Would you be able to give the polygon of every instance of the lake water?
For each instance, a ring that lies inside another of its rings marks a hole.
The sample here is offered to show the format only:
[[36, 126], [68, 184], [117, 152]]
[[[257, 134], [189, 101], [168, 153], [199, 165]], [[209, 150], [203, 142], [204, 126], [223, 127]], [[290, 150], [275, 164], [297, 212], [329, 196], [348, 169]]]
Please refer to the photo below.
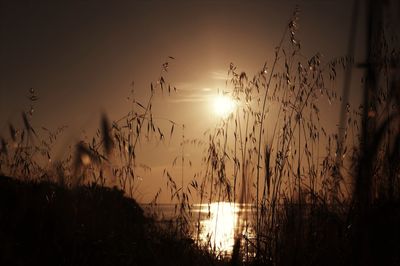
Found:
[[[252, 209], [252, 205], [226, 202], [214, 202], [210, 204], [197, 204], [193, 205], [190, 214], [190, 223], [192, 227], [192, 238], [199, 244], [207, 247], [212, 251], [224, 257], [232, 254], [232, 252], [235, 240], [235, 235], [239, 235], [242, 236], [242, 246], [248, 244], [247, 242], [254, 240], [254, 228], [252, 225], [254, 214]], [[151, 210], [157, 213], [161, 221], [175, 219], [177, 212], [175, 209], [175, 205], [169, 204], [161, 204]]]

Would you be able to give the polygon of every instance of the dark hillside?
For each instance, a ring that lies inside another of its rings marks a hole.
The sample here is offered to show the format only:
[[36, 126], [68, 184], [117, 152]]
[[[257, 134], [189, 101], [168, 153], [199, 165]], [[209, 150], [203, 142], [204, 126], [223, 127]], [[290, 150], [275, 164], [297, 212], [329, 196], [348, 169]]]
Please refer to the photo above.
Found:
[[98, 186], [84, 186], [73, 189], [68, 189], [49, 182], [24, 182], [6, 177], [0, 177], [0, 265], [187, 265], [196, 260], [196, 265], [208, 265], [213, 264], [210, 257], [195, 248], [190, 242], [180, 240], [171, 234], [156, 228], [150, 219], [144, 217], [143, 211], [135, 201], [124, 196], [122, 191]]

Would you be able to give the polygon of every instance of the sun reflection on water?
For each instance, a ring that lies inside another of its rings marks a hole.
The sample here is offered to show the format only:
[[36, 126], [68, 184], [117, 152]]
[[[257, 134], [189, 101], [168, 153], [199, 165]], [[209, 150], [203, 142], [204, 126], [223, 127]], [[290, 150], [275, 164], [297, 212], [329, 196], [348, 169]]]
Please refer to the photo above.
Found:
[[224, 255], [231, 255], [235, 240], [235, 229], [237, 233], [250, 235], [249, 229], [245, 227], [245, 217], [241, 214], [246, 214], [246, 211], [250, 210], [250, 206], [243, 206], [236, 203], [222, 202], [214, 202], [214, 203], [202, 205], [200, 210], [201, 214], [205, 215], [205, 218], [200, 221], [200, 228], [199, 239], [203, 245], [209, 245], [211, 249]]

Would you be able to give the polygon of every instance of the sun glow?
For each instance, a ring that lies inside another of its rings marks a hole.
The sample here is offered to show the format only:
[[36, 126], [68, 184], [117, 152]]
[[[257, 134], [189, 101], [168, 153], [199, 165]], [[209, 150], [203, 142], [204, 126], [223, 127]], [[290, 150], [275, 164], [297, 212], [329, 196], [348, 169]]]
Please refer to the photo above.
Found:
[[236, 105], [233, 99], [228, 96], [223, 95], [219, 95], [215, 97], [213, 102], [214, 112], [218, 117], [226, 118], [227, 117], [234, 111]]

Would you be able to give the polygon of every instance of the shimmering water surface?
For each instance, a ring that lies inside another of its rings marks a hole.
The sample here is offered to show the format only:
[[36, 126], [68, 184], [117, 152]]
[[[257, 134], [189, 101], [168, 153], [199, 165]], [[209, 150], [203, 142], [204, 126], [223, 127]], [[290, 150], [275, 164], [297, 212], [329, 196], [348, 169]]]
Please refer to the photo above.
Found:
[[[213, 251], [223, 256], [229, 256], [232, 252], [235, 240], [235, 234], [240, 236], [244, 239], [250, 240], [250, 241], [254, 239], [254, 230], [252, 225], [253, 219], [252, 205], [227, 202], [214, 202], [210, 204], [195, 204], [191, 211], [192, 238], [201, 245], [209, 247]], [[175, 207], [172, 205], [160, 205], [157, 211], [161, 213], [163, 218], [170, 219], [174, 217], [175, 213]]]
[[210, 204], [206, 204], [195, 206], [198, 208], [197, 212], [200, 212], [200, 228], [199, 239], [202, 244], [209, 245], [211, 249], [223, 254], [231, 255], [235, 240], [235, 233], [238, 235], [244, 236], [248, 239], [252, 239], [254, 235], [254, 231], [251, 225], [251, 206], [242, 204], [225, 202], [215, 202]]

